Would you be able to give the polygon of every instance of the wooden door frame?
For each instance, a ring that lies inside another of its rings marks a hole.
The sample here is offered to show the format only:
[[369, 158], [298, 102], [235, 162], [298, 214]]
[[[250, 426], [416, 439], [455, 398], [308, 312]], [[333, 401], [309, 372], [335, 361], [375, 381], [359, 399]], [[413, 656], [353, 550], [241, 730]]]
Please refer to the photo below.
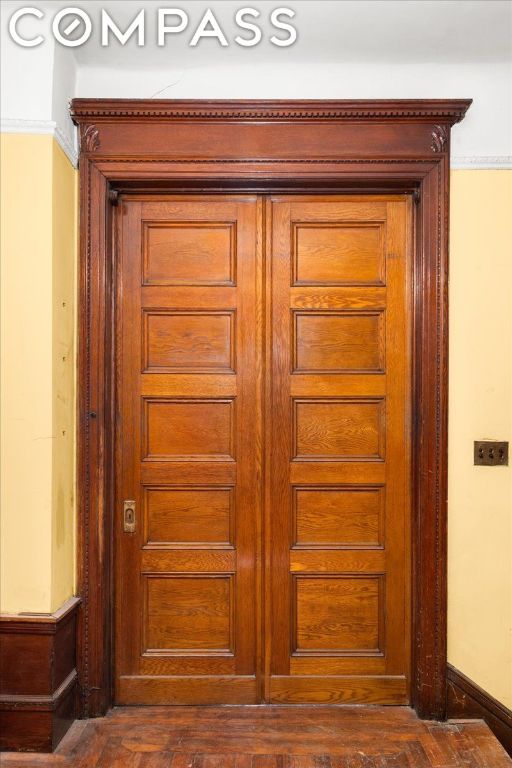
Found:
[[80, 250], [78, 308], [78, 591], [81, 598], [78, 638], [78, 661], [82, 717], [103, 715], [112, 704], [112, 677], [113, 533], [113, 436], [115, 431], [114, 382], [113, 242], [112, 211], [119, 194], [132, 192], [189, 193], [404, 193], [414, 195], [413, 377], [412, 578], [412, 703], [421, 718], [444, 719], [446, 710], [447, 485], [448, 241], [450, 127], [464, 117], [471, 100], [315, 101], [162, 101], [74, 99], [70, 112], [80, 131]]

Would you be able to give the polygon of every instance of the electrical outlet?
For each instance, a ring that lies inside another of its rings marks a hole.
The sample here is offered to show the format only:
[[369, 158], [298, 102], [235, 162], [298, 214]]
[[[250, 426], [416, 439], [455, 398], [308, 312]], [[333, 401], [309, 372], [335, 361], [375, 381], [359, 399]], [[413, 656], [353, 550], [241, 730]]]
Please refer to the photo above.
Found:
[[509, 442], [484, 441], [474, 441], [474, 464], [487, 466], [502, 465], [508, 465]]

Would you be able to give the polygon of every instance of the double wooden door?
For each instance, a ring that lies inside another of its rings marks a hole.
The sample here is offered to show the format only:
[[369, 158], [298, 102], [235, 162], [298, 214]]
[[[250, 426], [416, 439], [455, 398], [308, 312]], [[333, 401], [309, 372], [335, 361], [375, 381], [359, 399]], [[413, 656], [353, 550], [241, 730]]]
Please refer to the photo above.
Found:
[[407, 196], [122, 196], [116, 215], [116, 330], [115, 699], [116, 703], [408, 703], [410, 670], [410, 394], [410, 202]]

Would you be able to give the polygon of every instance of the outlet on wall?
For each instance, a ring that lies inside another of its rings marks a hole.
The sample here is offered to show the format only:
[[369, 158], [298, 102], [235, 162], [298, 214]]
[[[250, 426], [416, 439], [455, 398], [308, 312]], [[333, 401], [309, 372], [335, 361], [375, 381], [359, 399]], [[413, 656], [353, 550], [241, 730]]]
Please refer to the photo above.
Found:
[[474, 464], [487, 466], [502, 465], [508, 465], [509, 442], [485, 441], [474, 441]]

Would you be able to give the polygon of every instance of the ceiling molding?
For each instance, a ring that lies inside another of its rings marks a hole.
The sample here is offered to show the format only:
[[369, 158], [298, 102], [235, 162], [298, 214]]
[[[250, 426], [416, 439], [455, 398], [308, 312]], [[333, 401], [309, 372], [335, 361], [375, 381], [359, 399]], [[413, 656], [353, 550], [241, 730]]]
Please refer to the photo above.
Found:
[[464, 169], [473, 170], [479, 170], [490, 169], [503, 170], [512, 169], [512, 155], [494, 156], [455, 156], [451, 157], [450, 165], [452, 170], [460, 170]]
[[13, 119], [6, 119], [2, 118], [0, 122], [0, 133], [43, 135], [49, 135], [53, 136], [74, 167], [77, 167], [78, 161], [78, 152], [73, 142], [56, 122], [51, 120], [34, 120], [11, 118]]

